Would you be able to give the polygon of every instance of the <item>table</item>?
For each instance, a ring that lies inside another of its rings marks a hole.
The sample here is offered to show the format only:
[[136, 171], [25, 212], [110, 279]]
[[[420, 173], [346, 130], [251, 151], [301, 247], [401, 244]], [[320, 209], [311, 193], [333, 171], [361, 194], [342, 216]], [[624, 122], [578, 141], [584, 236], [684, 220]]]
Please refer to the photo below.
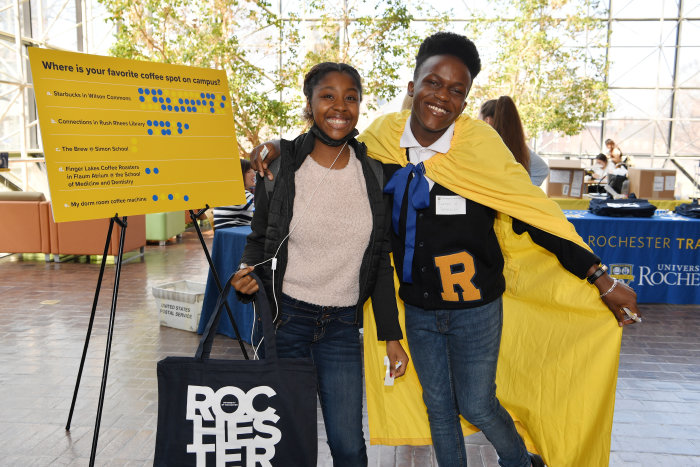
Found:
[[[579, 199], [571, 198], [550, 198], [559, 205], [562, 210], [587, 210], [589, 206], [590, 198], [584, 197]], [[690, 202], [687, 198], [686, 200], [650, 200], [648, 201], [658, 209], [667, 210], [673, 210], [677, 205]]]
[[603, 261], [608, 266], [610, 275], [628, 283], [635, 289], [639, 303], [695, 304], [700, 304], [700, 219], [692, 219], [664, 211], [658, 211], [652, 218], [619, 218], [598, 216], [586, 211], [565, 210], [564, 213], [584, 240]]
[[[215, 230], [211, 256], [215, 267], [223, 286], [225, 282], [238, 267], [246, 243], [246, 239], [251, 230], [250, 226], [241, 226]], [[235, 291], [231, 290], [227, 298], [228, 303], [242, 339], [250, 344], [252, 327], [254, 321], [252, 304], [242, 304], [236, 297]], [[198, 334], [202, 334], [216, 304], [219, 292], [210, 269], [208, 276], [198, 330]], [[233, 338], [237, 338], [227, 313], [224, 308], [218, 327], [217, 332]]]

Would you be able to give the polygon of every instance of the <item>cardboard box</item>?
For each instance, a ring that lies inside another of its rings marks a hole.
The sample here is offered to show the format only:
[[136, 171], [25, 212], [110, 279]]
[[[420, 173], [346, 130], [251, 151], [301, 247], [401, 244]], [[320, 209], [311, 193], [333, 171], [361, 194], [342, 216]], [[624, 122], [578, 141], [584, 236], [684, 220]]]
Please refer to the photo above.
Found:
[[662, 200], [667, 199], [672, 200], [674, 198], [676, 179], [676, 169], [670, 169], [632, 168], [628, 170], [629, 188], [629, 193], [634, 193], [638, 198]]
[[196, 331], [198, 327], [201, 313], [206, 284], [184, 280], [161, 285], [157, 287], [153, 287], [152, 291], [159, 309], [160, 319], [160, 324], [166, 326], [189, 331]]
[[549, 175], [547, 179], [547, 194], [549, 197], [566, 198], [581, 198], [584, 191], [584, 177], [585, 171], [581, 166], [580, 160], [549, 160]]

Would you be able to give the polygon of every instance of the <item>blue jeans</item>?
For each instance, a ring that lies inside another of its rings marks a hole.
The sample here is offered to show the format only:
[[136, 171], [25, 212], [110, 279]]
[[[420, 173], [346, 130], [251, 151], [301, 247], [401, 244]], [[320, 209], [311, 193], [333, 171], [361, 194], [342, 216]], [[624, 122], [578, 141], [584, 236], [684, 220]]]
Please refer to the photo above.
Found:
[[327, 437], [331, 452], [334, 467], [365, 467], [368, 463], [362, 424], [362, 362], [359, 327], [355, 322], [356, 307], [326, 307], [311, 304], [283, 295], [280, 300], [280, 317], [277, 323], [276, 337], [279, 358], [312, 357], [316, 368], [318, 381], [318, 393], [322, 409]]
[[413, 361], [423, 389], [423, 399], [427, 407], [432, 438], [438, 464], [442, 467], [467, 467], [465, 443], [459, 420], [460, 415], [481, 430], [497, 451], [500, 465], [506, 467], [531, 466], [524, 442], [515, 429], [513, 420], [497, 399], [495, 381], [502, 326], [502, 298], [477, 308], [448, 310], [426, 310], [406, 304], [406, 333]]

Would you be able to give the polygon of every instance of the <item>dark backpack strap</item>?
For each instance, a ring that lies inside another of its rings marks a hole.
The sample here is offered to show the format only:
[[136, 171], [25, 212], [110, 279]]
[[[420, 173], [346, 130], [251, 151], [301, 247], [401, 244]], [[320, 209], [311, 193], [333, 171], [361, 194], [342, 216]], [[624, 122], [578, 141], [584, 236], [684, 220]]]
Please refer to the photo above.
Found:
[[281, 155], [274, 160], [269, 164], [268, 169], [273, 175], [273, 180], [271, 180], [267, 177], [264, 178], [265, 185], [265, 189], [267, 194], [268, 200], [270, 200], [273, 191], [276, 178], [279, 172]]

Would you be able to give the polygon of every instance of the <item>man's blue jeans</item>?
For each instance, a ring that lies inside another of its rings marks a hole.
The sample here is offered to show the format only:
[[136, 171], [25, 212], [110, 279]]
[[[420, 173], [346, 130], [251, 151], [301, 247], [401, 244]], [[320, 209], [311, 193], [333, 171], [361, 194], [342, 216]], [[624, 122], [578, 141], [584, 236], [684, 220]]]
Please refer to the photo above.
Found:
[[355, 322], [355, 307], [325, 307], [311, 304], [283, 295], [280, 301], [280, 318], [277, 324], [276, 336], [279, 358], [312, 357], [316, 368], [318, 380], [318, 392], [323, 414], [327, 437], [333, 459], [333, 467], [365, 467], [368, 463], [362, 424], [362, 361], [359, 328]]
[[483, 306], [466, 309], [444, 310], [426, 310], [406, 304], [406, 333], [413, 361], [423, 389], [423, 399], [427, 407], [433, 443], [438, 464], [442, 467], [467, 467], [465, 443], [459, 420], [459, 414], [481, 430], [497, 451], [500, 465], [506, 467], [530, 466], [530, 461], [524, 442], [517, 432], [512, 419], [497, 399], [495, 381], [502, 326], [502, 298]]

